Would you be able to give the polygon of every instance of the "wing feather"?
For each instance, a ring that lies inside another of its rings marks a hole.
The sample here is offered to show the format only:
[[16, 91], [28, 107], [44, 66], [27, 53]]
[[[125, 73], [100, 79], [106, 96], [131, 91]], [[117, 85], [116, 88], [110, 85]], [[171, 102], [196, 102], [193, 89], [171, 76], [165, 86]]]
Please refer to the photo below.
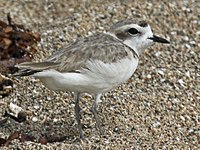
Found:
[[51, 56], [43, 62], [27, 62], [16, 65], [21, 69], [25, 69], [29, 71], [31, 70], [36, 71], [40, 71], [50, 69], [54, 69], [61, 72], [69, 72], [78, 71], [82, 68], [87, 68], [87, 62], [93, 60], [99, 60], [105, 63], [109, 63], [116, 62], [121, 59], [128, 56], [126, 49], [131, 49], [125, 45], [120, 41], [112, 36], [108, 34], [100, 33], [102, 34], [98, 34], [84, 38], [80, 39], [56, 52]]
[[75, 42], [59, 51], [54, 54], [48, 59], [45, 61], [49, 62], [58, 63], [59, 65], [53, 68], [61, 72], [69, 72], [76, 71], [82, 68], [86, 68], [87, 61], [94, 60], [100, 60], [106, 63], [110, 63], [115, 62], [120, 59], [125, 57], [128, 55], [126, 51], [125, 50], [127, 47], [117, 39], [107, 34], [98, 34], [96, 35], [84, 38]]

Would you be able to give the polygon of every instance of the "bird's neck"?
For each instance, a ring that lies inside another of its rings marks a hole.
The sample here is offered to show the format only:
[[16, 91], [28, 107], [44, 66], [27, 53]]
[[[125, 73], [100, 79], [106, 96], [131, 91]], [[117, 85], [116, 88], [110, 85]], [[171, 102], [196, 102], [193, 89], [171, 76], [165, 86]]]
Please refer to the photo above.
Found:
[[122, 42], [124, 43], [124, 44], [132, 49], [137, 55], [138, 56], [140, 56], [143, 52], [145, 50], [139, 50], [135, 47], [135, 43], [134, 45], [133, 42], [130, 40], [126, 40]]
[[123, 43], [125, 45], [130, 48], [135, 52], [138, 57], [139, 57], [139, 56], [143, 51], [142, 52], [137, 50], [135, 46], [133, 46], [132, 41], [127, 40], [123, 41], [116, 37], [115, 34], [108, 32], [104, 33], [107, 34], [113, 37], [118, 40], [119, 40], [119, 42]]

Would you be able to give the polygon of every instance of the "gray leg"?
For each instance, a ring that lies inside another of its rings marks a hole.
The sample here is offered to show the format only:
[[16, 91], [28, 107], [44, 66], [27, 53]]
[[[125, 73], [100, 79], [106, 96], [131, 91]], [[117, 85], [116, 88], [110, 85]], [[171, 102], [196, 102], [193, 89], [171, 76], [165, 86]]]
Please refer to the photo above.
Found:
[[80, 108], [79, 103], [80, 97], [80, 93], [76, 93], [74, 94], [75, 96], [75, 112], [76, 118], [78, 125], [79, 132], [81, 140], [82, 139], [84, 138], [84, 137], [82, 129], [82, 125], [80, 119]]
[[97, 105], [100, 100], [101, 94], [96, 95], [94, 97], [94, 101], [92, 107], [92, 109], [91, 109], [95, 119], [96, 123], [96, 128], [98, 128], [101, 135], [102, 133], [103, 135], [103, 130], [100, 124], [97, 112]]

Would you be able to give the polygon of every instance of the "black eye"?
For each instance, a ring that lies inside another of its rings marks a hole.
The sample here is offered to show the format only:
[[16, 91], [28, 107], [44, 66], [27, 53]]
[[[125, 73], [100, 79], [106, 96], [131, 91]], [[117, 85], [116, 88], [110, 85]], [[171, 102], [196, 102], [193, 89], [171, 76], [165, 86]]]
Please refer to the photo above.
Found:
[[140, 32], [138, 30], [134, 28], [130, 28], [128, 31], [128, 33], [129, 33], [133, 35], [137, 34], [138, 33]]

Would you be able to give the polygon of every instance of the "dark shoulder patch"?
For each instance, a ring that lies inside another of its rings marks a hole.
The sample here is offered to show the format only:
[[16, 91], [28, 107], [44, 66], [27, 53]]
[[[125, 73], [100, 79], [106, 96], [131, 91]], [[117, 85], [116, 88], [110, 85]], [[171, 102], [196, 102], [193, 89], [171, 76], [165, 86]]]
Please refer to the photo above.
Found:
[[117, 32], [119, 33], [115, 33], [115, 34], [119, 39], [124, 41], [127, 37], [128, 36], [126, 32]]

